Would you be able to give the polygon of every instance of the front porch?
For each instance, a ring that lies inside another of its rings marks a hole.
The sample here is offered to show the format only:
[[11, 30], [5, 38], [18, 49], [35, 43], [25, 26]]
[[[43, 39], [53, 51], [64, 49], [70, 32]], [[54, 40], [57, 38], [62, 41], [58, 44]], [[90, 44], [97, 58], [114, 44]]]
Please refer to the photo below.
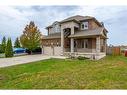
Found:
[[65, 55], [77, 56], [81, 56], [79, 55], [83, 56], [93, 59], [99, 59], [105, 56], [106, 54], [106, 47], [107, 39], [105, 34], [104, 36], [104, 28], [96, 28], [98, 29], [89, 30], [79, 31], [79, 27], [74, 24], [70, 28], [70, 25], [66, 25], [63, 27], [61, 27], [61, 43], [62, 55], [63, 55], [67, 56]]
[[62, 53], [66, 56], [73, 56], [75, 57], [82, 56], [92, 59], [97, 59], [97, 60], [105, 56], [106, 54], [106, 39], [101, 38], [100, 36], [95, 36], [97, 37], [85, 38], [72, 38], [65, 40], [64, 47], [64, 53]]

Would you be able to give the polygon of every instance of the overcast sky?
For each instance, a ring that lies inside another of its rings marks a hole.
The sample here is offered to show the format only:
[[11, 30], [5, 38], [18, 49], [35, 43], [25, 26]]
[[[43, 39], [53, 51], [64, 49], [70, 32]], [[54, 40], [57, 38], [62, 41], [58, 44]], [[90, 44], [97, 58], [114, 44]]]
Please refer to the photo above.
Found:
[[26, 24], [27, 24], [31, 21], [34, 21], [42, 33], [42, 34], [46, 35], [46, 32], [45, 27], [51, 24], [55, 21], [59, 21], [68, 17], [76, 15], [91, 16], [95, 17], [98, 20], [104, 22], [104, 24], [106, 28], [109, 32], [108, 33], [108, 44], [119, 45], [127, 45], [127, 6], [87, 6], [0, 6], [0, 40], [1, 40], [3, 36], [10, 37], [11, 37], [14, 42], [15, 38], [20, 36]]

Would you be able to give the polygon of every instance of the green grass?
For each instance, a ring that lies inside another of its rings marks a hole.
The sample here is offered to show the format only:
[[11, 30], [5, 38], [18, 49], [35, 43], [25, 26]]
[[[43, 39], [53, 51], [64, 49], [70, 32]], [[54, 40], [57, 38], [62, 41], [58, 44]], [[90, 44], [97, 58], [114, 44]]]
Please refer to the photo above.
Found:
[[26, 64], [19, 65], [3, 68], [0, 69], [0, 89], [127, 89], [127, 58], [122, 56], [108, 56], [98, 61], [82, 60], [76, 60], [64, 59], [66, 60], [60, 59], [52, 59], [35, 62], [30, 63]]

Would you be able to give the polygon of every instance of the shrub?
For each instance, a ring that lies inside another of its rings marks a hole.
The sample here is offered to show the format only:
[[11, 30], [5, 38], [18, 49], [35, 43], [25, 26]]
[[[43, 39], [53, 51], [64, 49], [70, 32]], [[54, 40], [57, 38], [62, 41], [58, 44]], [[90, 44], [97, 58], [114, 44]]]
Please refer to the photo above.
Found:
[[1, 53], [5, 53], [6, 44], [6, 40], [5, 35], [2, 40], [1, 46], [0, 47], [0, 51]]
[[5, 51], [5, 57], [13, 57], [13, 52], [12, 43], [10, 38], [8, 38], [7, 45]]
[[[32, 50], [32, 54], [41, 54], [42, 52], [42, 51], [41, 47], [37, 47], [36, 49]], [[31, 51], [28, 49], [26, 49], [26, 53], [31, 54]]]
[[77, 59], [79, 60], [81, 60], [90, 59], [82, 56], [78, 56]]
[[1, 44], [0, 45], [0, 53], [2, 53]]

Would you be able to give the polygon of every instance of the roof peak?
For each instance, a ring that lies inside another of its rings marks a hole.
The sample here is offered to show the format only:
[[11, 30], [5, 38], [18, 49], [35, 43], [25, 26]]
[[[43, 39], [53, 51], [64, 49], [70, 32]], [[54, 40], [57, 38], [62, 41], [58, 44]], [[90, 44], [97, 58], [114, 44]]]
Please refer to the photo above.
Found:
[[79, 15], [76, 15], [69, 17], [61, 21], [63, 22], [71, 20], [75, 20], [74, 19], [77, 21], [85, 20], [89, 19], [93, 19], [95, 17], [89, 16], [83, 16]]
[[89, 17], [94, 18], [92, 16], [86, 15], [87, 16], [79, 15], [74, 15], [67, 18], [76, 17]]

